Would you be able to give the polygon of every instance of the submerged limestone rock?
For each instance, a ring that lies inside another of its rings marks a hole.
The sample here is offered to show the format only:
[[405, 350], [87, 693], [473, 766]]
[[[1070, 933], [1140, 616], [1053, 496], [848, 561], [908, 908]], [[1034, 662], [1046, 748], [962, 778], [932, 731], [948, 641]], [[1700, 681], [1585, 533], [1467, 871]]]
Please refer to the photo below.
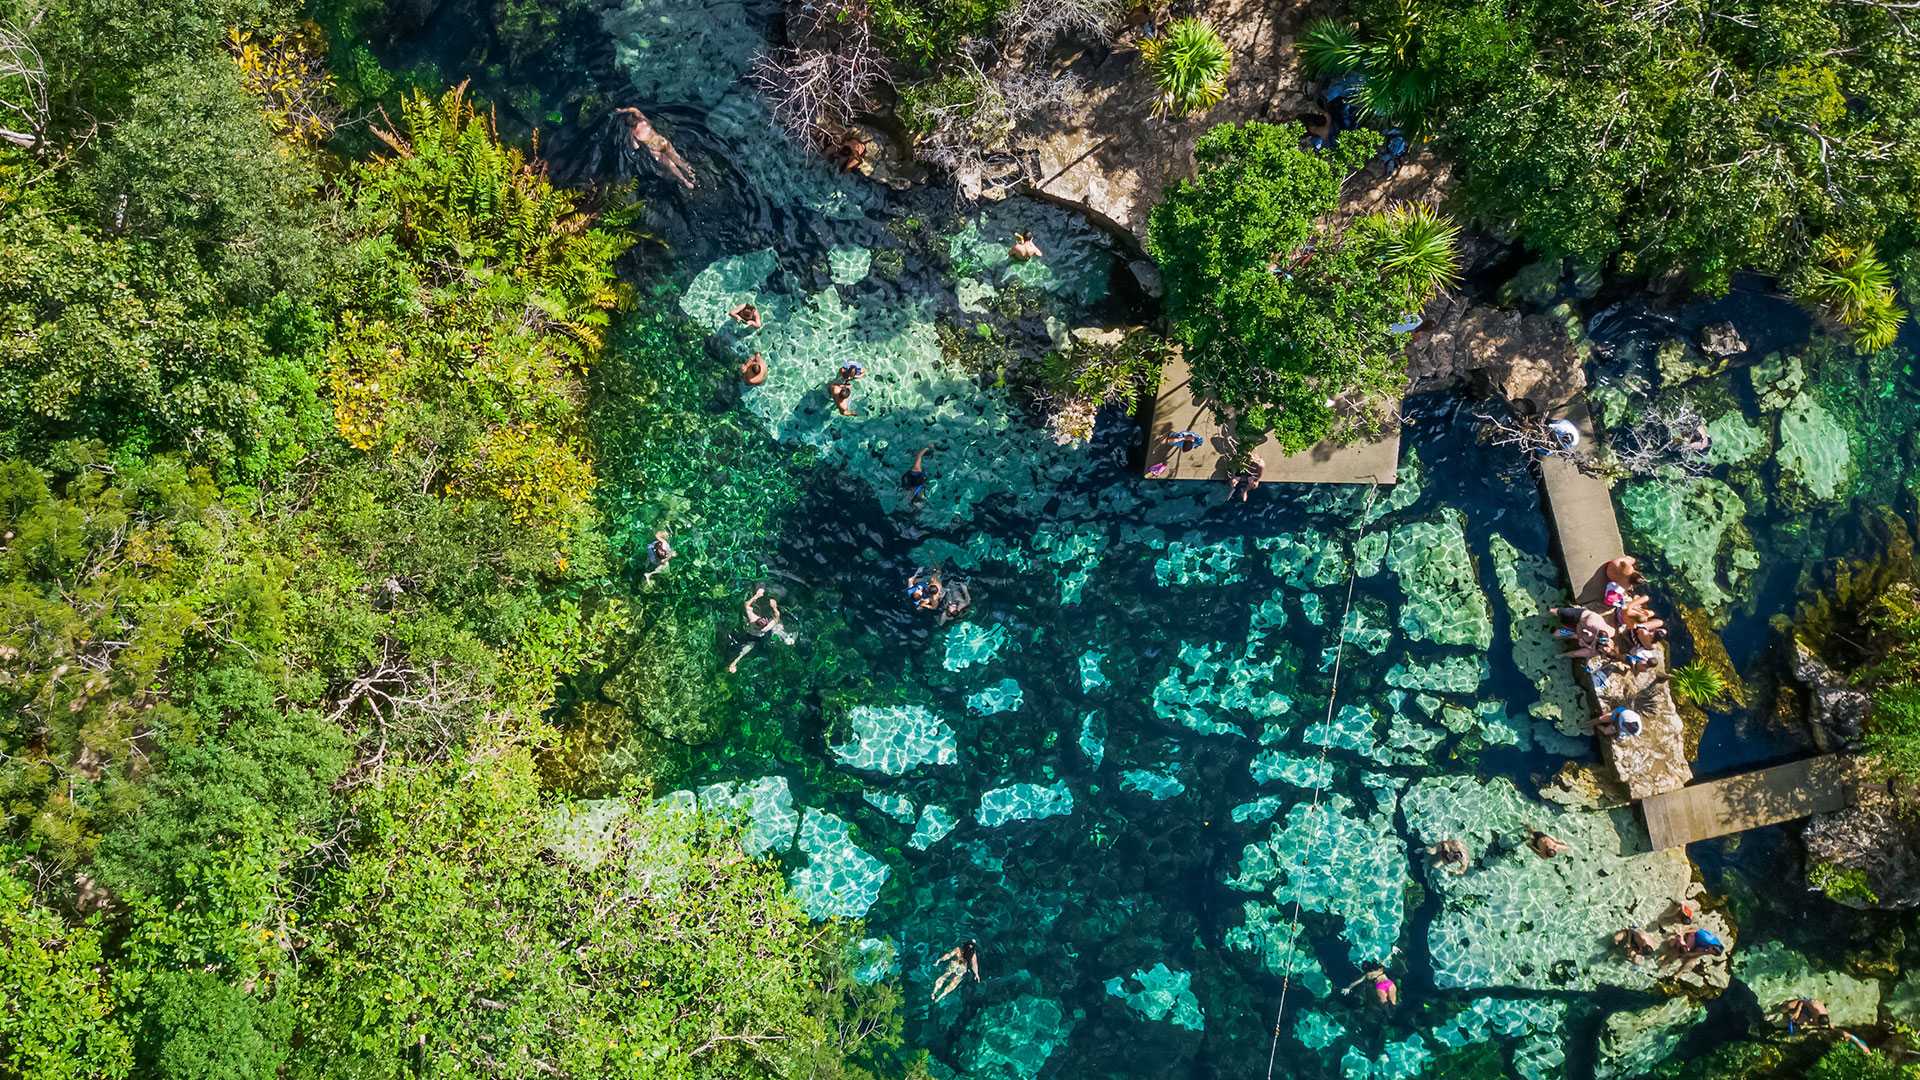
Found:
[[1391, 799], [1373, 816], [1359, 817], [1351, 800], [1337, 793], [1317, 804], [1303, 803], [1293, 807], [1267, 840], [1244, 848], [1237, 874], [1225, 882], [1231, 887], [1248, 892], [1270, 891], [1274, 901], [1284, 905], [1298, 900], [1302, 909], [1338, 916], [1343, 920], [1342, 937], [1348, 942], [1350, 959], [1357, 965], [1385, 958], [1397, 943], [1404, 918], [1405, 846], [1394, 827]]
[[1219, 715], [1234, 710], [1264, 719], [1285, 715], [1291, 708], [1290, 698], [1272, 688], [1284, 661], [1277, 655], [1264, 662], [1232, 658], [1223, 643], [1197, 644], [1182, 644], [1178, 666], [1171, 668], [1154, 689], [1153, 702], [1156, 715], [1196, 732], [1245, 737], [1245, 731]]
[[973, 666], [986, 664], [993, 660], [1007, 641], [1007, 628], [1001, 624], [986, 626], [971, 622], [960, 622], [950, 626], [946, 639], [946, 651], [943, 667], [949, 671], [959, 671]]
[[1343, 1080], [1411, 1080], [1422, 1075], [1433, 1060], [1433, 1054], [1422, 1037], [1417, 1032], [1397, 1042], [1388, 1043], [1380, 1055], [1370, 1059], [1357, 1047], [1349, 1046], [1341, 1058], [1340, 1064]]
[[1333, 765], [1322, 757], [1306, 757], [1286, 750], [1270, 749], [1257, 753], [1250, 763], [1249, 770], [1254, 780], [1261, 784], [1281, 782], [1308, 789], [1330, 787], [1333, 777]]
[[1098, 768], [1104, 760], [1105, 742], [1107, 731], [1105, 722], [1096, 711], [1089, 711], [1082, 716], [1077, 744], [1082, 754], [1094, 768]]
[[1161, 801], [1178, 796], [1186, 790], [1185, 785], [1175, 776], [1164, 773], [1138, 769], [1130, 769], [1121, 771], [1120, 790], [1143, 793], [1155, 801]]
[[1744, 951], [1734, 958], [1733, 968], [1735, 977], [1753, 991], [1762, 1009], [1771, 1009], [1793, 998], [1812, 997], [1827, 1005], [1832, 1024], [1837, 1027], [1871, 1025], [1877, 1020], [1881, 998], [1881, 986], [1877, 980], [1859, 978], [1847, 972], [1835, 970], [1817, 970], [1807, 958], [1778, 941], [1771, 941]]
[[837, 285], [851, 286], [865, 279], [871, 266], [872, 254], [870, 249], [848, 245], [836, 245], [829, 251], [827, 256], [831, 280]]
[[[1150, 969], [1137, 971], [1125, 978], [1116, 976], [1107, 980], [1105, 985], [1108, 995], [1121, 999], [1130, 1009], [1149, 1020], [1167, 1022], [1196, 1032], [1204, 1029], [1204, 1015], [1197, 999], [1190, 989], [1191, 973], [1171, 970], [1163, 961]], [[1131, 989], [1131, 984], [1139, 984], [1140, 990]]]
[[1015, 680], [1008, 678], [970, 695], [966, 702], [968, 710], [978, 715], [986, 716], [1020, 709], [1024, 699], [1023, 691]]
[[1705, 608], [1723, 612], [1748, 572], [1758, 566], [1758, 556], [1744, 539], [1745, 529], [1739, 527], [1747, 509], [1743, 500], [1727, 485], [1712, 477], [1683, 477], [1675, 475], [1629, 483], [1618, 495], [1631, 543], [1643, 551], [1658, 551], [1674, 572], [1684, 594]]
[[1346, 1028], [1339, 1021], [1320, 1009], [1308, 1009], [1300, 1012], [1294, 1026], [1295, 1036], [1307, 1049], [1320, 1050], [1333, 1045], [1345, 1036]]
[[835, 815], [808, 808], [800, 823], [795, 848], [809, 857], [807, 864], [793, 871], [788, 879], [794, 895], [810, 918], [862, 917], [875, 901], [890, 872], [887, 865], [852, 843], [847, 823]]
[[[1623, 849], [1623, 838], [1635, 828], [1629, 823], [1618, 828], [1608, 811], [1567, 811], [1528, 799], [1505, 777], [1481, 782], [1470, 776], [1429, 776], [1416, 781], [1400, 800], [1407, 825], [1422, 847], [1457, 838], [1476, 856], [1468, 874], [1433, 873], [1427, 879], [1442, 901], [1428, 934], [1436, 985], [1443, 988], [1488, 989], [1592, 990], [1602, 986], [1647, 990], [1666, 979], [1690, 986], [1725, 986], [1726, 960], [1709, 958], [1693, 973], [1681, 975], [1672, 961], [1635, 966], [1610, 944], [1613, 933], [1626, 926], [1640, 926], [1659, 936], [1674, 902], [1698, 893], [1685, 852]], [[1525, 845], [1535, 827], [1570, 845], [1568, 853], [1543, 860]], [[1722, 915], [1707, 911], [1701, 921], [1730, 943], [1733, 939]]]
[[901, 970], [901, 961], [897, 947], [892, 940], [868, 937], [861, 940], [851, 946], [852, 974], [855, 981], [862, 985], [873, 985], [898, 976]]
[[1239, 536], [1209, 544], [1195, 544], [1177, 540], [1168, 543], [1164, 556], [1156, 560], [1154, 566], [1155, 579], [1161, 586], [1216, 585], [1232, 584], [1244, 580], [1246, 575], [1239, 568], [1245, 556], [1244, 539]]
[[996, 827], [1008, 823], [1071, 814], [1073, 807], [1073, 796], [1064, 781], [1045, 786], [1031, 783], [1018, 783], [984, 792], [976, 812], [976, 820], [984, 827]]
[[706, 812], [725, 810], [745, 813], [748, 822], [742, 845], [749, 855], [759, 855], [771, 851], [784, 851], [791, 844], [799, 822], [788, 782], [784, 776], [771, 775], [743, 784], [720, 784], [701, 789], [698, 796], [700, 809]]
[[1594, 1064], [1595, 1080], [1610, 1080], [1640, 1076], [1668, 1057], [1686, 1033], [1706, 1019], [1706, 1008], [1687, 998], [1679, 997], [1647, 1008], [1614, 1012], [1608, 1016], [1599, 1035]]
[[1510, 1051], [1512, 1073], [1526, 1080], [1544, 1080], [1559, 1076], [1567, 1058], [1562, 1035], [1569, 1005], [1563, 1000], [1483, 997], [1474, 999], [1469, 1006], [1430, 1032], [1431, 1039], [1445, 1049], [1454, 1050], [1494, 1040]]
[[930, 804], [923, 807], [908, 843], [909, 847], [915, 850], [926, 850], [949, 834], [957, 826], [957, 819], [943, 806]]
[[1309, 944], [1300, 940], [1303, 929], [1289, 920], [1289, 910], [1279, 905], [1249, 901], [1242, 905], [1243, 921], [1224, 932], [1223, 943], [1230, 951], [1251, 954], [1267, 974], [1277, 977], [1288, 976], [1316, 997], [1327, 998], [1332, 992], [1332, 987]]
[[1101, 666], [1106, 654], [1102, 651], [1088, 650], [1079, 656], [1078, 667], [1082, 693], [1088, 693], [1108, 685], [1108, 680]]
[[1451, 508], [1440, 512], [1436, 520], [1402, 525], [1393, 530], [1385, 564], [1396, 573], [1406, 598], [1401, 607], [1400, 626], [1411, 639], [1443, 645], [1468, 646], [1484, 650], [1492, 643], [1492, 625], [1486, 597], [1480, 591], [1465, 540], [1463, 512]]
[[1765, 457], [1772, 448], [1771, 432], [1769, 428], [1752, 424], [1739, 409], [1729, 409], [1707, 422], [1706, 428], [1712, 444], [1705, 455], [1709, 466], [1738, 466], [1751, 464]]
[[1790, 403], [1780, 416], [1780, 447], [1775, 457], [1788, 493], [1815, 502], [1828, 502], [1843, 498], [1851, 484], [1853, 469], [1848, 433], [1831, 414], [1809, 394], [1801, 394]]
[[1472, 695], [1489, 674], [1489, 667], [1483, 656], [1449, 656], [1429, 662], [1417, 662], [1408, 657], [1395, 664], [1385, 675], [1385, 682], [1391, 687], [1410, 690], [1423, 690], [1462, 695]]
[[1540, 697], [1528, 711], [1565, 740], [1543, 739], [1543, 748], [1553, 752], [1574, 753], [1585, 751], [1590, 733], [1589, 705], [1552, 631], [1557, 622], [1547, 613], [1570, 602], [1556, 567], [1544, 556], [1521, 552], [1504, 537], [1495, 535], [1489, 544], [1497, 582], [1508, 610], [1510, 638], [1515, 663], [1534, 686]]
[[852, 739], [848, 742], [828, 747], [839, 761], [854, 768], [898, 776], [924, 764], [951, 765], [957, 760], [957, 739], [952, 729], [930, 710], [916, 704], [880, 707], [857, 706], [848, 711]]
[[913, 801], [904, 796], [894, 794], [869, 791], [863, 794], [863, 800], [888, 817], [903, 824], [912, 824], [916, 819]]
[[964, 1036], [965, 1046], [959, 1058], [960, 1069], [969, 1080], [1034, 1080], [1057, 1049], [1065, 1044], [1074, 1024], [1055, 1000], [1033, 995], [1024, 995], [981, 1010], [969, 1025]]

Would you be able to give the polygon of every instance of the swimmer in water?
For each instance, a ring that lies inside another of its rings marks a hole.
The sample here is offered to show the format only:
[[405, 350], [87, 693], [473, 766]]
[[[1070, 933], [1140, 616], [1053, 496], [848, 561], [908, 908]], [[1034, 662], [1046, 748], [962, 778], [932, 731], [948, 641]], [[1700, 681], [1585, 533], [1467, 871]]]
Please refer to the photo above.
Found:
[[743, 380], [746, 385], [753, 386], [760, 386], [766, 381], [767, 373], [767, 368], [761, 353], [755, 352], [739, 369]]
[[637, 152], [644, 148], [663, 171], [690, 191], [696, 189], [697, 179], [695, 173], [666, 137], [657, 131], [646, 116], [637, 108], [623, 107], [614, 110], [613, 114], [624, 128], [624, 145], [628, 152]]

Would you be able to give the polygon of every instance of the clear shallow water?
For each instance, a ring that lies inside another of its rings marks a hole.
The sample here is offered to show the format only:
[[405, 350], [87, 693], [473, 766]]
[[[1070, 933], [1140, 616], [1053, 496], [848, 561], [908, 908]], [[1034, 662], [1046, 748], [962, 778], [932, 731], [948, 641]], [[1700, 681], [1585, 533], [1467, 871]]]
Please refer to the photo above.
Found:
[[[1429, 952], [1432, 926], [1448, 917], [1416, 852], [1406, 795], [1443, 777], [1505, 778], [1530, 796], [1566, 759], [1547, 724], [1526, 716], [1538, 696], [1514, 661], [1494, 537], [1533, 557], [1550, 550], [1534, 482], [1510, 455], [1475, 447], [1467, 423], [1444, 401], [1420, 403], [1406, 443], [1421, 462], [1422, 494], [1362, 524], [1367, 491], [1264, 488], [1249, 505], [1221, 506], [1217, 489], [1143, 483], [1131, 463], [1139, 432], [1125, 417], [1105, 417], [1092, 447], [1057, 448], [1010, 403], [943, 357], [935, 320], [966, 326], [1021, 274], [1031, 295], [1014, 327], [1033, 344], [1070, 325], [1126, 321], [1109, 241], [1056, 209], [1020, 200], [961, 213], [937, 191], [894, 196], [793, 150], [765, 129], [764, 111], [742, 76], [772, 6], [673, 1], [631, 5], [607, 24], [633, 96], [701, 171], [698, 194], [649, 185], [650, 226], [666, 243], [641, 253], [639, 274], [672, 277], [687, 315], [715, 329], [714, 362], [765, 349], [775, 376], [740, 405], [780, 443], [819, 455], [808, 501], [767, 548], [797, 649], [746, 661], [741, 726], [695, 756], [686, 784], [781, 777], [794, 807], [774, 831], [804, 895], [822, 911], [865, 912], [879, 975], [896, 955], [914, 1041], [946, 1068], [983, 1076], [1259, 1076], [1267, 1063], [1284, 951], [1260, 934], [1287, 923], [1295, 892], [1308, 910], [1274, 1075], [1590, 1075], [1599, 1016], [1650, 999], [1603, 988], [1457, 990], [1459, 958]], [[1389, 567], [1359, 578], [1337, 699], [1324, 663], [1346, 604], [1347, 569], [1400, 527], [1440, 521], [1453, 508], [1491, 631], [1487, 648], [1409, 640], [1405, 581]], [[1748, 523], [1764, 557], [1723, 635], [1743, 672], [1765, 663], [1768, 615], [1792, 602], [1805, 570], [1858, 543], [1845, 502], [1813, 512], [1756, 505]], [[1792, 847], [1771, 830], [1694, 852], [1717, 888], [1762, 882], [1742, 944], [1783, 934], [1808, 947]], [[1615, 338], [1734, 316], [1759, 350], [1799, 343], [1807, 331], [1763, 296], [1749, 291], [1668, 319], [1623, 318]], [[1715, 716], [1696, 768], [1709, 775], [1783, 755], [1793, 744], [1758, 722]], [[975, 604], [957, 635], [908, 607], [905, 578], [928, 563], [970, 582]], [[1388, 682], [1395, 666], [1451, 658], [1481, 676], [1433, 698], [1471, 713], [1433, 712]], [[1325, 992], [1392, 948], [1405, 1002], [1391, 1015]], [[935, 956], [965, 938], [979, 939], [984, 982], [929, 1007]], [[840, 361], [867, 362], [857, 423], [828, 416], [818, 388]], [[907, 507], [895, 480], [913, 446], [937, 444], [927, 505]], [[914, 718], [907, 758], [862, 757], [857, 743], [888, 717]], [[1014, 230], [1035, 231], [1049, 260], [1020, 270], [995, 257]], [[768, 327], [750, 340], [724, 322], [726, 307], [749, 296], [768, 314]], [[1715, 1005], [1714, 1039], [1742, 1031], [1752, 1000], [1735, 993]], [[1286, 873], [1269, 875], [1247, 849], [1278, 841]]]

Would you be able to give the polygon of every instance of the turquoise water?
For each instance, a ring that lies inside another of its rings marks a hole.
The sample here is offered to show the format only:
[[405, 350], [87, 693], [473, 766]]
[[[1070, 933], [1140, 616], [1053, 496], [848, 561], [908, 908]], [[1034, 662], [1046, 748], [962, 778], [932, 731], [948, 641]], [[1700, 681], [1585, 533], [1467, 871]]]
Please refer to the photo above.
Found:
[[[1060, 209], [1022, 200], [958, 209], [939, 191], [894, 196], [786, 146], [743, 74], [771, 5], [628, 3], [606, 23], [633, 96], [702, 173], [696, 195], [649, 185], [650, 225], [668, 244], [639, 270], [707, 331], [715, 365], [764, 352], [771, 375], [736, 404], [772, 442], [814, 461], [800, 510], [765, 547], [794, 646], [768, 643], [741, 665], [742, 724], [696, 754], [681, 800], [750, 816], [749, 846], [778, 855], [811, 914], [866, 919], [862, 974], [902, 982], [912, 1043], [932, 1051], [936, 1074], [1002, 1078], [1183, 1075], [1341, 1077], [1633, 1075], [1676, 1050], [1742, 1033], [1757, 1008], [1751, 995], [1662, 1005], [1647, 974], [1608, 954], [1606, 939], [1625, 922], [1653, 923], [1692, 875], [1684, 861], [1643, 855], [1630, 814], [1540, 799], [1562, 764], [1592, 760], [1578, 700], [1535, 615], [1559, 596], [1537, 489], [1521, 458], [1475, 444], [1471, 421], [1449, 401], [1415, 402], [1397, 487], [1263, 488], [1249, 504], [1222, 504], [1220, 489], [1140, 481], [1133, 421], [1105, 415], [1091, 445], [1058, 445], [972, 356], [979, 322], [1028, 352], [1076, 327], [1138, 318], [1112, 241]], [[1826, 439], [1823, 498], [1787, 499], [1785, 478], [1761, 459], [1717, 465], [1712, 480], [1742, 498], [1716, 543], [1652, 555], [1662, 600], [1712, 601], [1735, 665], [1759, 672], [1775, 639], [1767, 624], [1836, 556], [1859, 548], [1861, 505], [1912, 506], [1888, 476], [1913, 475], [1911, 360], [1875, 368], [1838, 360], [1780, 392], [1850, 424], [1839, 472]], [[1696, 849], [1712, 890], [1735, 898], [1742, 945], [1818, 951], [1791, 844], [1772, 830]], [[1707, 775], [1793, 753], [1794, 741], [1748, 714], [1723, 713], [1708, 724], [1697, 769]], [[1731, 313], [1758, 350], [1799, 345], [1807, 332], [1762, 295], [1681, 313], [1686, 326]], [[975, 603], [963, 619], [941, 626], [907, 601], [907, 576], [929, 565], [968, 583]], [[1667, 323], [1616, 319], [1604, 380], [1638, 394], [1649, 336]], [[977, 939], [984, 981], [931, 1005], [938, 955]], [[1404, 998], [1391, 1012], [1339, 991], [1370, 961], [1387, 961]], [[1756, 416], [1766, 389], [1738, 370], [1696, 387], [1741, 416]], [[849, 359], [865, 364], [852, 419], [835, 415], [820, 388]], [[1449, 837], [1469, 844], [1476, 872], [1458, 878], [1429, 869], [1419, 848]], [[1547, 864], [1520, 847], [1533, 827], [1574, 843], [1574, 856]], [[898, 478], [922, 445], [934, 480], [916, 504]], [[1014, 232], [1032, 232], [1049, 257], [1015, 266], [1004, 251]], [[751, 299], [766, 325], [748, 335], [725, 313]], [[1660, 537], [1687, 535], [1697, 517], [1679, 514]]]

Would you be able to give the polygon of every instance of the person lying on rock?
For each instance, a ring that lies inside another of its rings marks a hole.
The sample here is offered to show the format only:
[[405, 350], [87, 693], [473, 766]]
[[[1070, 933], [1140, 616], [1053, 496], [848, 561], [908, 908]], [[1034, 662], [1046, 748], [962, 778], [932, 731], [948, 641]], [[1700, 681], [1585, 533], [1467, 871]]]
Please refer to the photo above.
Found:
[[1725, 953], [1724, 943], [1710, 930], [1703, 927], [1695, 927], [1676, 934], [1671, 940], [1670, 945], [1673, 951], [1685, 958], [1692, 959], [1707, 955], [1719, 956]]
[[1613, 936], [1613, 943], [1622, 950], [1630, 961], [1637, 964], [1656, 956], [1658, 949], [1658, 941], [1639, 926], [1623, 928]]
[[1426, 849], [1428, 855], [1439, 865], [1456, 874], [1465, 874], [1469, 868], [1470, 856], [1464, 843], [1458, 839], [1448, 838]]
[[697, 179], [693, 170], [665, 136], [659, 133], [640, 109], [629, 107], [614, 109], [613, 116], [624, 126], [626, 150], [636, 152], [644, 148], [665, 173], [689, 190], [696, 189]]
[[1538, 829], [1532, 829], [1528, 845], [1539, 857], [1549, 859], [1569, 851], [1570, 845]]
[[1774, 1009], [1786, 1023], [1787, 1034], [1794, 1035], [1799, 1028], [1832, 1027], [1828, 1007], [1820, 1000], [1809, 997], [1800, 997], [1782, 1003]]
[[763, 326], [762, 318], [756, 307], [750, 302], [744, 302], [729, 312], [730, 317], [751, 329], [758, 330]]

